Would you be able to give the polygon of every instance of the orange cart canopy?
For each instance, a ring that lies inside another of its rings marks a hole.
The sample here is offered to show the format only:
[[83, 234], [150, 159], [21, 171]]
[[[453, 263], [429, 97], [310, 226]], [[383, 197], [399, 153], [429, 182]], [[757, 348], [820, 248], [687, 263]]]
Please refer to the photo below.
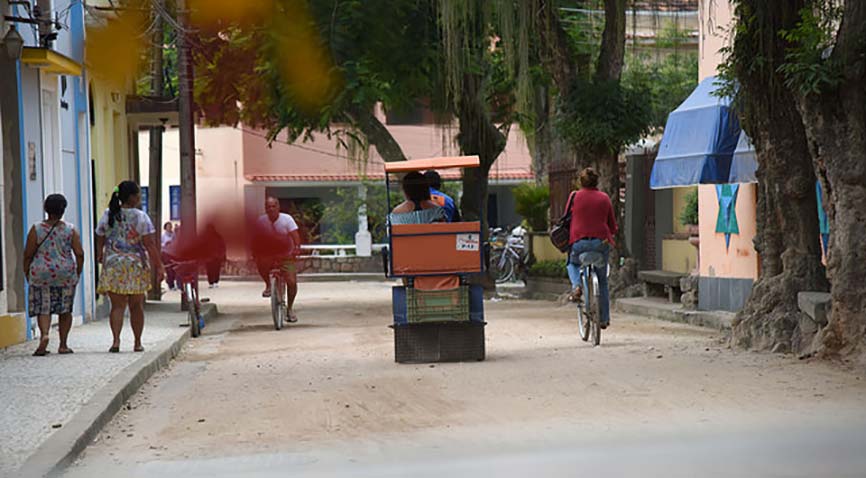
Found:
[[385, 163], [385, 169], [386, 173], [399, 173], [417, 171], [468, 168], [475, 168], [480, 166], [480, 161], [477, 155], [471, 156], [443, 157], [410, 160], [397, 162], [391, 162]]

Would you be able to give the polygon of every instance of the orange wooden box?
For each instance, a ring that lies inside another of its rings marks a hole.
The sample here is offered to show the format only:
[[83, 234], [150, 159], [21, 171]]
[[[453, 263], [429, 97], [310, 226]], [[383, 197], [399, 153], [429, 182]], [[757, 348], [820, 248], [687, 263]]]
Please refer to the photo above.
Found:
[[476, 273], [482, 271], [482, 248], [479, 222], [458, 222], [453, 223], [409, 224], [391, 226], [391, 266], [393, 275], [457, 274], [462, 273]]

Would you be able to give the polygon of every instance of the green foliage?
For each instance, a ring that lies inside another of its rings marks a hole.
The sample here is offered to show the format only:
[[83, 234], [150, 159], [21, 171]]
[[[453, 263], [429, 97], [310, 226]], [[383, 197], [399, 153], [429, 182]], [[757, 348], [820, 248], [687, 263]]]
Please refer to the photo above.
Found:
[[781, 37], [794, 46], [787, 50], [785, 61], [778, 69], [786, 78], [785, 85], [806, 95], [820, 93], [823, 89], [836, 87], [842, 80], [842, 65], [832, 59], [828, 54], [834, 43], [836, 29], [843, 15], [842, 5], [830, 4], [818, 11], [806, 7], [800, 11], [801, 19], [794, 29], [780, 31]]
[[357, 121], [358, 112], [369, 112], [380, 101], [386, 110], [399, 111], [413, 107], [417, 99], [428, 96], [437, 77], [437, 29], [430, 1], [411, 0], [376, 1], [323, 0], [306, 4], [323, 49], [333, 63], [330, 74], [335, 80], [333, 89], [322, 106], [313, 110], [287, 85], [282, 75], [286, 33], [296, 19], [282, 16], [278, 7], [273, 17], [254, 24], [237, 22], [198, 29], [196, 39], [196, 103], [203, 111], [208, 122], [214, 124], [243, 124], [268, 130], [270, 139], [274, 141], [279, 133], [285, 132], [288, 140], [311, 140], [313, 133], [321, 133], [333, 138], [354, 157], [365, 157], [368, 141], [360, 132]]
[[531, 265], [528, 273], [530, 276], [556, 278], [568, 278], [565, 260], [548, 260], [544, 261], [539, 261]]
[[648, 131], [652, 109], [646, 99], [650, 94], [642, 84], [632, 87], [613, 81], [584, 81], [579, 82], [568, 94], [561, 98], [557, 124], [559, 130], [567, 140], [577, 147], [595, 150], [617, 151], [623, 146], [637, 141]]
[[[163, 88], [162, 95], [171, 98], [176, 97], [178, 90], [178, 54], [176, 40], [176, 33], [171, 24], [166, 21], [163, 25]], [[135, 84], [136, 94], [142, 96], [148, 96], [152, 95], [151, 86], [152, 74], [148, 68], [146, 74], [142, 75], [137, 79]], [[152, 58], [150, 49], [143, 49], [142, 65], [151, 65]]]
[[524, 218], [532, 231], [546, 231], [548, 226], [548, 213], [550, 205], [550, 191], [547, 185], [539, 186], [533, 183], [525, 183], [517, 186], [513, 190], [516, 204], [515, 211]]
[[[388, 212], [385, 186], [379, 183], [372, 184], [368, 182], [367, 187], [366, 201], [362, 201], [356, 188], [338, 188], [331, 199], [325, 204], [322, 215], [323, 221], [326, 226], [322, 236], [322, 242], [326, 244], [354, 244], [358, 224], [358, 211], [362, 204], [366, 206], [368, 221], [368, 228], [371, 233], [373, 242], [380, 243], [386, 241], [386, 221]], [[402, 197], [397, 193], [392, 191], [391, 202], [392, 206], [402, 202]]]
[[685, 226], [690, 225], [697, 225], [699, 220], [698, 205], [698, 192], [697, 188], [693, 188], [685, 197], [685, 203], [678, 217], [681, 224]]
[[649, 124], [651, 129], [655, 131], [662, 129], [666, 122], [668, 114], [684, 101], [697, 85], [698, 71], [698, 52], [688, 52], [664, 56], [660, 61], [656, 61], [647, 54], [632, 55], [626, 59], [626, 67], [623, 73], [623, 84], [633, 89], [647, 92], [647, 96], [643, 99], [650, 105]]

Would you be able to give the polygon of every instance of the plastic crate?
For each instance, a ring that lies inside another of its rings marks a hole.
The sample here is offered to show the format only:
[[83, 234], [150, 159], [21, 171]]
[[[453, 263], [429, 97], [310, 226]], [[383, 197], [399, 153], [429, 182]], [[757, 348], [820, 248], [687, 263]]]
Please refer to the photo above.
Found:
[[437, 322], [394, 326], [395, 361], [399, 363], [423, 363], [446, 362], [481, 361], [485, 359], [485, 343], [484, 324], [475, 322]]
[[457, 288], [448, 290], [421, 291], [413, 287], [406, 288], [407, 319], [408, 323], [445, 322], [454, 321], [458, 322], [469, 321], [470, 317], [469, 296], [469, 287], [464, 284]]
[[[409, 323], [407, 309], [407, 287], [401, 286], [394, 286], [392, 289], [392, 304], [394, 321], [394, 325], [405, 325]], [[483, 288], [479, 285], [469, 285], [469, 320], [478, 323], [484, 323]]]

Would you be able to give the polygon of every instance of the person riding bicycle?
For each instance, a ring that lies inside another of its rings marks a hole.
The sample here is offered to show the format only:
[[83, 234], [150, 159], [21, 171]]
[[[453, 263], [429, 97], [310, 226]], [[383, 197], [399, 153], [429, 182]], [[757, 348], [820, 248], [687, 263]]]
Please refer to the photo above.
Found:
[[[569, 237], [570, 251], [567, 261], [567, 271], [572, 287], [571, 300], [579, 302], [583, 292], [580, 285], [581, 265], [579, 259], [580, 255], [587, 252], [597, 252], [603, 255], [605, 265], [609, 260], [609, 253], [618, 229], [610, 197], [605, 193], [598, 190], [599, 174], [592, 168], [585, 168], [579, 175], [580, 189], [572, 192], [567, 203], [565, 214], [571, 213], [570, 233]], [[607, 270], [598, 272], [600, 323], [602, 329], [608, 327], [610, 318]]]
[[256, 238], [254, 242], [254, 256], [258, 271], [265, 284], [265, 289], [261, 296], [268, 298], [273, 292], [270, 287], [270, 272], [278, 267], [283, 273], [283, 278], [287, 285], [287, 299], [286, 304], [289, 322], [297, 322], [297, 317], [293, 310], [293, 305], [297, 292], [297, 273], [294, 259], [297, 255], [301, 241], [297, 223], [291, 215], [281, 212], [279, 201], [273, 197], [267, 197], [265, 204], [265, 214], [260, 216], [256, 224]]

